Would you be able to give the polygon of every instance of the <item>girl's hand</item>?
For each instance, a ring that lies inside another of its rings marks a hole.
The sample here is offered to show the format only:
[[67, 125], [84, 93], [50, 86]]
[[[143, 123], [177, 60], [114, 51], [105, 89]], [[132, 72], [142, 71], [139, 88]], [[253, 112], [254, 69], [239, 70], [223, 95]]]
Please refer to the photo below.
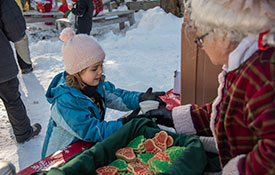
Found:
[[123, 126], [125, 124], [131, 120], [135, 118], [140, 118], [138, 114], [140, 110], [140, 107], [137, 107], [132, 113], [127, 116], [123, 118], [122, 119]]
[[164, 91], [158, 92], [152, 92], [153, 89], [152, 88], [151, 86], [150, 89], [149, 87], [145, 93], [141, 93], [141, 95], [139, 97], [139, 102], [141, 102], [147, 100], [155, 100], [160, 102], [160, 106], [166, 106], [166, 103], [161, 100], [160, 96], [164, 96], [165, 94], [165, 92]]

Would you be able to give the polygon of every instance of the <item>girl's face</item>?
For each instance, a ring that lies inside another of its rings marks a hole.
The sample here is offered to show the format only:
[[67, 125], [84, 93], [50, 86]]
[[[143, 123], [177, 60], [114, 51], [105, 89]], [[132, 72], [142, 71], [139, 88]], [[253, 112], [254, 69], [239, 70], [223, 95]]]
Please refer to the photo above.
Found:
[[100, 62], [99, 62], [90, 66], [86, 69], [80, 73], [80, 78], [81, 76], [82, 81], [88, 85], [92, 86], [96, 86], [98, 85], [102, 75], [103, 71], [103, 61], [102, 61]]

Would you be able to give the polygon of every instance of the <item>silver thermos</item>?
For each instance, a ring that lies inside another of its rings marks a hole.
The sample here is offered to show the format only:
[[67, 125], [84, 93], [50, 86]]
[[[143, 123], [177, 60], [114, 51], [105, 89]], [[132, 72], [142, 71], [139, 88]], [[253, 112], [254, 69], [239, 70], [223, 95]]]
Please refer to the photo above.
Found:
[[0, 175], [16, 175], [16, 169], [14, 165], [10, 162], [2, 160], [0, 160]]

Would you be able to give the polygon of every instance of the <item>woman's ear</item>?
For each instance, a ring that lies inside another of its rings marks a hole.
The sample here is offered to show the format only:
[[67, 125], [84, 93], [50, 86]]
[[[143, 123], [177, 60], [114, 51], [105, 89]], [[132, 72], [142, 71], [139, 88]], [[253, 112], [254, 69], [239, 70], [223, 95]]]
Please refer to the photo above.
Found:
[[238, 43], [230, 40], [229, 38], [228, 40], [228, 33], [226, 32], [224, 32], [223, 38], [225, 47], [229, 52], [230, 54], [238, 45]]
[[230, 49], [232, 44], [232, 40], [231, 42], [228, 38], [228, 33], [224, 31], [220, 32], [222, 33], [222, 35], [221, 39], [223, 44], [223, 48], [228, 49]]
[[217, 36], [215, 36], [215, 35], [211, 38], [214, 43], [216, 43], [216, 47], [219, 47], [223, 49], [227, 49], [230, 48], [231, 42], [225, 35]]
[[232, 42], [230, 40], [226, 39], [222, 40], [225, 42], [223, 42], [224, 44], [224, 48], [228, 49], [231, 48]]

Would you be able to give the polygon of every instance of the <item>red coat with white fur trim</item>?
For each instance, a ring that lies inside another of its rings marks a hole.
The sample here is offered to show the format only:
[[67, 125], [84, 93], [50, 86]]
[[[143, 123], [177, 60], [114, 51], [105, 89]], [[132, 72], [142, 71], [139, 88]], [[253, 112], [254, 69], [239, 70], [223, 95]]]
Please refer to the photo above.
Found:
[[178, 133], [183, 133], [196, 134], [202, 136], [214, 136], [216, 141], [221, 163], [223, 167], [223, 174], [268, 175], [275, 174], [275, 48], [271, 48], [266, 51], [256, 51], [247, 61], [242, 64], [235, 70], [227, 73], [223, 71], [219, 76], [219, 80], [220, 86], [218, 90], [218, 96], [212, 103], [206, 104], [200, 107], [197, 105], [187, 105], [174, 108], [172, 112], [175, 128]]

